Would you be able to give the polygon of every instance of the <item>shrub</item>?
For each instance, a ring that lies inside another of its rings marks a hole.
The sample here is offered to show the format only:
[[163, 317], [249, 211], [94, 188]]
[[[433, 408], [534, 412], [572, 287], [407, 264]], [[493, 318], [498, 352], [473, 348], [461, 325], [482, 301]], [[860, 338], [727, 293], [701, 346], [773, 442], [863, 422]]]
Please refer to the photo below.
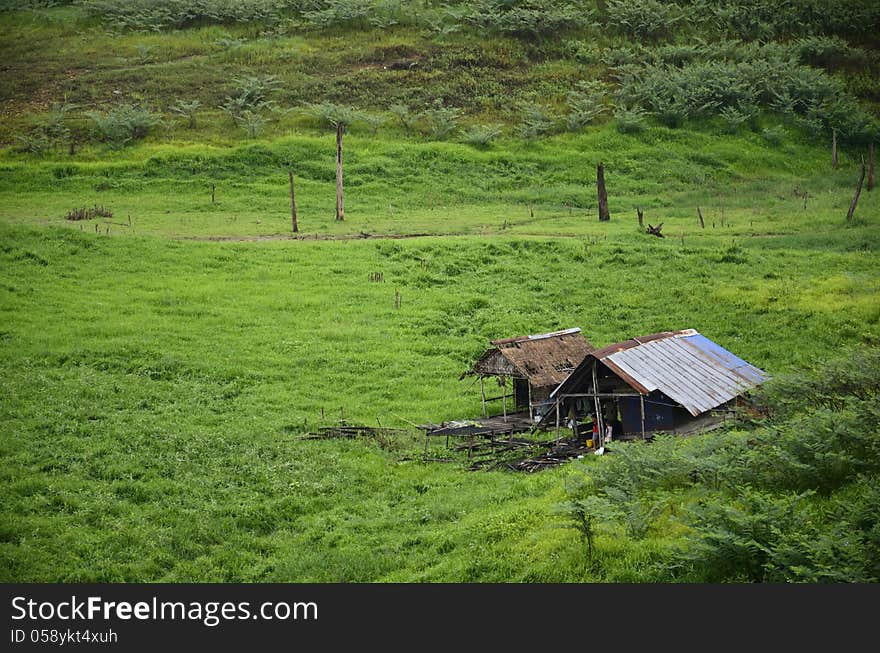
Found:
[[463, 137], [466, 142], [476, 147], [485, 148], [489, 146], [501, 133], [501, 126], [496, 124], [490, 124], [488, 125], [473, 125], [463, 132]]
[[322, 126], [335, 127], [339, 125], [348, 126], [352, 124], [361, 118], [361, 114], [356, 110], [350, 107], [329, 102], [308, 104], [306, 109], [311, 115], [315, 117]]
[[267, 119], [259, 113], [248, 109], [241, 114], [239, 122], [249, 138], [256, 138], [261, 134], [267, 122]]
[[762, 131], [762, 136], [767, 143], [773, 146], [779, 146], [785, 139], [787, 135], [787, 131], [783, 126], [779, 125], [769, 128], [764, 128]]
[[566, 126], [569, 131], [578, 131], [591, 122], [605, 111], [603, 101], [605, 96], [603, 84], [597, 82], [580, 82], [575, 89], [567, 94], [567, 101], [569, 112], [566, 118]]
[[527, 140], [533, 140], [551, 131], [554, 126], [554, 120], [548, 109], [544, 106], [533, 102], [529, 103], [523, 103], [519, 105], [520, 122], [516, 129], [519, 136]]
[[403, 104], [395, 104], [389, 107], [389, 112], [396, 117], [402, 126], [408, 131], [412, 131], [415, 127], [418, 121], [418, 114], [413, 114], [407, 106]]
[[88, 14], [119, 30], [146, 31], [157, 31], [174, 28], [182, 28], [201, 23], [227, 24], [260, 22], [266, 24], [274, 24], [280, 22], [284, 10], [292, 4], [289, 0], [242, 0], [234, 2], [227, 0], [82, 0], [81, 4]]
[[739, 105], [735, 106], [724, 107], [719, 114], [723, 122], [725, 131], [730, 134], [736, 134], [742, 125], [746, 124], [752, 120], [757, 116], [757, 109], [753, 106], [748, 106]]
[[114, 149], [119, 149], [137, 140], [145, 138], [155, 126], [161, 123], [161, 118], [145, 107], [129, 104], [123, 104], [105, 113], [89, 112], [88, 116], [92, 119], [102, 139]]
[[609, 0], [606, 5], [606, 23], [620, 34], [639, 40], [653, 40], [670, 35], [676, 23], [683, 21], [683, 15], [678, 7], [671, 3], [663, 3], [658, 0]]
[[439, 106], [433, 109], [426, 110], [423, 114], [428, 126], [430, 136], [437, 140], [443, 140], [454, 131], [457, 127], [461, 111], [457, 108]]
[[471, 4], [471, 10], [462, 17], [464, 21], [482, 30], [487, 30], [519, 37], [542, 38], [557, 36], [563, 32], [582, 29], [592, 24], [592, 10], [586, 2], [555, 2], [551, 0], [478, 0]]
[[200, 100], [194, 100], [187, 102], [180, 99], [176, 104], [171, 107], [171, 111], [183, 117], [187, 120], [187, 124], [190, 129], [195, 128], [196, 124], [196, 114], [201, 105]]
[[615, 112], [614, 116], [617, 130], [621, 133], [637, 133], [642, 131], [646, 126], [646, 112], [637, 107], [629, 108], [623, 107], [619, 107]]

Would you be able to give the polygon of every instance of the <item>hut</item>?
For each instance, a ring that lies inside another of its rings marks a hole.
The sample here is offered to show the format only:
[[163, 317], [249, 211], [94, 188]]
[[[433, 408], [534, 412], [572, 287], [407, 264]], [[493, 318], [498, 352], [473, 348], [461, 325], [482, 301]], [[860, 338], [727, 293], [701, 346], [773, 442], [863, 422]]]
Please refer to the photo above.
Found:
[[[547, 406], [550, 395], [584, 360], [595, 348], [581, 333], [579, 327], [542, 334], [516, 337], [491, 341], [492, 347], [486, 350], [461, 378], [471, 375], [479, 378], [483, 415], [488, 416], [487, 402], [501, 400], [504, 417], [508, 415], [508, 399], [511, 399], [511, 408], [514, 413], [527, 414], [530, 421]], [[487, 397], [485, 383], [486, 377], [495, 377], [502, 393], [494, 397]]]
[[654, 432], [687, 433], [706, 429], [723, 422], [723, 411], [729, 411], [738, 398], [768, 379], [765, 373], [692, 329], [657, 333], [624, 341], [591, 351], [578, 366], [548, 395], [554, 409], [542, 416], [541, 425], [560, 427], [561, 420], [572, 414], [598, 423], [599, 442], [595, 446], [601, 446], [610, 424], [613, 437], [642, 438]]

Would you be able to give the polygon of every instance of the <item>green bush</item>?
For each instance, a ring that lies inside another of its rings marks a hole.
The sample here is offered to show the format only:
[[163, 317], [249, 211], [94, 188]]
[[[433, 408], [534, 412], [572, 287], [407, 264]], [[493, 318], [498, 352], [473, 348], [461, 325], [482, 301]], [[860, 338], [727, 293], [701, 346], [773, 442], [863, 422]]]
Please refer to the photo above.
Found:
[[129, 104], [123, 104], [105, 113], [93, 112], [88, 113], [99, 133], [102, 140], [115, 149], [119, 149], [135, 141], [145, 138], [153, 128], [161, 123], [161, 118], [145, 107]]
[[638, 107], [629, 108], [625, 107], [618, 107], [615, 111], [614, 116], [617, 130], [622, 133], [627, 133], [631, 134], [641, 132], [646, 126], [646, 112]]
[[516, 134], [527, 140], [533, 140], [551, 131], [554, 126], [554, 119], [548, 108], [540, 104], [532, 102], [525, 102], [520, 104], [518, 108], [520, 121], [516, 128]]
[[438, 106], [434, 108], [424, 111], [422, 115], [427, 123], [430, 137], [436, 140], [442, 140], [446, 138], [456, 130], [461, 113], [460, 109], [453, 107], [448, 107]]
[[609, 0], [606, 4], [606, 22], [612, 29], [621, 34], [637, 40], [654, 40], [670, 35], [675, 30], [675, 25], [684, 19], [682, 11], [674, 3], [664, 3], [657, 0]]
[[144, 31], [156, 31], [208, 23], [225, 24], [260, 22], [267, 24], [274, 24], [280, 21], [285, 11], [300, 4], [294, 0], [82, 0], [81, 4], [89, 15], [99, 19], [109, 26], [121, 30]]
[[496, 124], [488, 125], [473, 125], [463, 132], [463, 138], [467, 143], [480, 148], [487, 148], [501, 133], [501, 126]]

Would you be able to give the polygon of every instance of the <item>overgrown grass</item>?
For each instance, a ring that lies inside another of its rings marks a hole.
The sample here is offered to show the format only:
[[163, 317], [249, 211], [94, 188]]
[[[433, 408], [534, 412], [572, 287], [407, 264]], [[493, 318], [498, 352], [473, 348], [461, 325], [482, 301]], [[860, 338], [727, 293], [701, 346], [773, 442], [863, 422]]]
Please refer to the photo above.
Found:
[[[709, 56], [691, 37], [712, 34], [733, 62], [746, 53], [787, 52], [801, 65], [819, 66], [876, 102], [876, 55], [862, 28], [860, 3], [844, 3], [832, 25], [823, 11], [793, 20], [748, 11], [754, 2], [694, 3], [691, 13], [649, 2], [648, 9], [683, 14], [673, 32], [620, 20], [632, 3], [612, 2], [607, 16], [588, 3], [523, 2], [504, 12], [490, 3], [425, 4], [350, 2], [193, 3], [189, 18], [163, 14], [169, 3], [96, 2], [0, 12], [0, 105], [0, 332], [0, 579], [7, 581], [646, 581], [692, 579], [829, 580], [831, 575], [787, 574], [782, 556], [827, 561], [828, 546], [809, 547], [811, 514], [846, 525], [873, 519], [874, 480], [852, 481], [850, 472], [875, 473], [818, 446], [797, 448], [797, 428], [835, 429], [824, 414], [793, 418], [784, 400], [773, 403], [777, 427], [670, 441], [583, 463], [618, 500], [614, 519], [597, 519], [592, 560], [557, 506], [571, 497], [582, 474], [570, 465], [534, 475], [463, 471], [461, 464], [423, 464], [416, 431], [383, 446], [373, 441], [301, 441], [299, 435], [334, 420], [399, 427], [478, 414], [479, 392], [458, 377], [493, 338], [578, 326], [598, 346], [648, 332], [693, 327], [774, 376], [810, 365], [830, 352], [880, 344], [878, 193], [863, 191], [854, 224], [844, 224], [863, 147], [842, 133], [841, 168], [831, 171], [826, 139], [779, 114], [743, 111], [663, 119], [611, 105], [621, 80], [610, 76], [626, 56], [677, 67]], [[708, 538], [686, 546], [695, 533], [792, 514], [792, 538], [773, 541], [776, 568], [747, 557], [719, 575]], [[346, 221], [334, 220], [334, 135], [308, 107], [333, 105], [357, 115], [345, 136]], [[739, 455], [754, 436], [777, 455], [758, 488], [733, 497], [721, 494], [732, 475], [762, 461]], [[101, 117], [128, 104], [150, 122], [103, 145], [88, 112]], [[595, 174], [604, 162], [612, 221], [596, 220]], [[758, 48], [733, 41], [756, 15], [771, 42]], [[99, 204], [113, 213], [109, 219], [68, 222], [70, 209]], [[300, 235], [290, 239], [288, 170], [295, 172]], [[664, 223], [662, 240], [637, 230], [636, 208], [653, 224]], [[774, 474], [793, 479], [785, 492], [812, 494], [798, 500], [776, 493]], [[631, 29], [649, 31], [646, 48], [625, 48]], [[620, 481], [634, 469], [654, 479], [638, 488]], [[774, 446], [774, 428], [785, 430], [787, 449]], [[850, 556], [846, 574], [864, 568], [862, 557]], [[823, 398], [822, 386], [797, 389]], [[159, 31], [142, 32], [144, 15]]]
[[[850, 242], [851, 232], [840, 230], [829, 247], [805, 248], [802, 236], [776, 238], [772, 248], [746, 242], [736, 255], [745, 262], [721, 263], [727, 249], [679, 246], [672, 240], [621, 243], [517, 238], [357, 242], [187, 243], [73, 231], [2, 226], [2, 408], [4, 577], [9, 580], [438, 580], [442, 581], [644, 579], [651, 562], [666, 559], [677, 540], [673, 525], [630, 547], [614, 530], [601, 533], [596, 545], [606, 559], [601, 572], [584, 564], [577, 538], [551, 510], [561, 499], [567, 467], [534, 476], [465, 472], [457, 465], [421, 464], [415, 435], [388, 452], [366, 442], [298, 442], [297, 436], [325, 419], [400, 426], [478, 413], [478, 392], [457, 377], [492, 337], [579, 325], [599, 345], [664, 328], [694, 327], [772, 373], [834, 350], [880, 339], [874, 258]], [[369, 282], [372, 271], [382, 271], [384, 283]], [[394, 291], [402, 295], [401, 309], [394, 309]]]

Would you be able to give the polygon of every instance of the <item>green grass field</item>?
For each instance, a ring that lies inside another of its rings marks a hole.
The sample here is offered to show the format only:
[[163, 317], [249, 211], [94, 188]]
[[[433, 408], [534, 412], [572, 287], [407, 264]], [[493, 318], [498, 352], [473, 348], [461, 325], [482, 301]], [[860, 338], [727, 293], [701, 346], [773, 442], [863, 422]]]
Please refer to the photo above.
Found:
[[[607, 519], [598, 531], [596, 559], [586, 565], [580, 536], [559, 508], [588, 469], [615, 465], [610, 456], [531, 475], [497, 471], [468, 472], [462, 463], [422, 463], [418, 424], [479, 414], [479, 389], [460, 377], [491, 339], [578, 326], [597, 347], [655, 331], [693, 328], [774, 376], [811, 369], [835, 354], [880, 347], [880, 195], [863, 190], [853, 224], [846, 223], [863, 149], [844, 141], [839, 169], [831, 170], [828, 143], [794, 124], [781, 139], [767, 138], [780, 117], [763, 113], [751, 128], [727, 135], [714, 120], [698, 120], [675, 130], [652, 121], [639, 133], [623, 134], [609, 118], [575, 132], [524, 140], [508, 129], [487, 148], [426, 138], [389, 123], [374, 133], [358, 124], [345, 137], [346, 220], [334, 220], [334, 134], [301, 114], [281, 114], [259, 138], [249, 138], [216, 109], [233, 74], [281, 72], [285, 106], [322, 98], [381, 112], [392, 99], [426, 104], [433, 84], [461, 102], [466, 122], [512, 121], [506, 106], [541, 89], [597, 75], [558, 45], [507, 37], [484, 40], [466, 31], [441, 39], [414, 28], [305, 31], [270, 36], [250, 25], [204, 26], [171, 32], [110, 34], [75, 5], [37, 11], [0, 13], [3, 148], [0, 168], [0, 581], [554, 582], [670, 580], [662, 566], [692, 538], [692, 528], [678, 518], [703, 496], [701, 486], [676, 489], [647, 535], [632, 538], [619, 520]], [[82, 110], [103, 107], [117, 88], [164, 110], [183, 96], [205, 102], [196, 127], [172, 124], [120, 150], [94, 139]], [[60, 145], [38, 155], [18, 150], [12, 140], [65, 94], [79, 104], [71, 130], [83, 137], [72, 156]], [[390, 442], [301, 440], [302, 434], [339, 420], [410, 429]], [[601, 224], [596, 214], [596, 164], [605, 164], [612, 220]], [[381, 62], [416, 56], [429, 63], [415, 77], [380, 69]], [[288, 170], [295, 172], [300, 234], [290, 232]], [[69, 222], [68, 210], [96, 205], [112, 210], [111, 217]], [[637, 229], [637, 207], [651, 224], [664, 223], [662, 240]]]

